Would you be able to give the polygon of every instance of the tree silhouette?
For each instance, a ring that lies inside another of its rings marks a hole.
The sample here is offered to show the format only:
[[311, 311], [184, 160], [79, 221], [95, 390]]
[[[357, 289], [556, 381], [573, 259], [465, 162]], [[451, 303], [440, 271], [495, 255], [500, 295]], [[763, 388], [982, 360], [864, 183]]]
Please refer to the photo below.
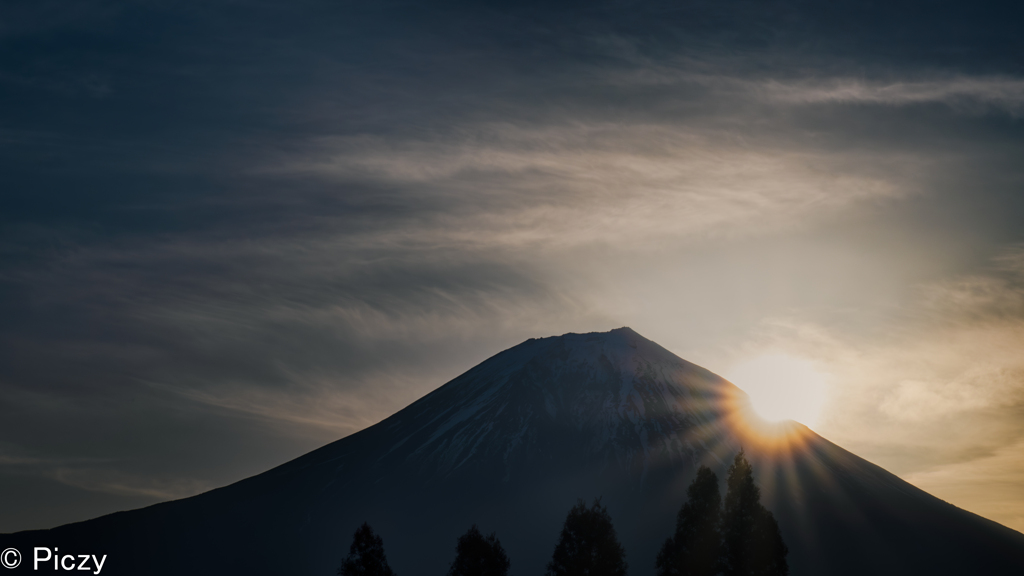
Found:
[[396, 576], [388, 565], [381, 538], [375, 534], [370, 526], [364, 522], [355, 532], [348, 556], [343, 561], [336, 574], [343, 576]]
[[618, 540], [610, 516], [597, 498], [589, 509], [581, 498], [569, 512], [552, 558], [547, 567], [547, 576], [627, 576], [627, 567], [624, 550]]
[[741, 449], [728, 471], [727, 490], [722, 517], [723, 550], [721, 568], [725, 576], [788, 576], [788, 565], [786, 558], [788, 551], [774, 516], [760, 502], [760, 491], [753, 479], [752, 468]]
[[507, 576], [510, 564], [508, 558], [499, 541], [494, 533], [485, 538], [475, 524], [465, 534], [458, 539], [456, 550], [457, 554], [449, 569], [448, 576]]
[[688, 498], [679, 511], [674, 535], [667, 540], [657, 557], [656, 568], [656, 576], [713, 576], [718, 572], [721, 547], [720, 518], [721, 500], [717, 477], [707, 466], [701, 466], [687, 491]]

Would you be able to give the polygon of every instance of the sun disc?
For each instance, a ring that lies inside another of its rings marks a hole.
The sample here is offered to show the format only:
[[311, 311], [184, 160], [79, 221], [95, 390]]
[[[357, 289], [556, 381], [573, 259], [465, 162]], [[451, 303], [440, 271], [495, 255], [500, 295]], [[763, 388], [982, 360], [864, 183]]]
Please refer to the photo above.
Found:
[[825, 376], [818, 371], [811, 361], [786, 354], [774, 353], [761, 355], [739, 363], [727, 372], [727, 378], [748, 394], [753, 408], [759, 416], [769, 421], [795, 420], [808, 426], [814, 426], [824, 404], [826, 388]]

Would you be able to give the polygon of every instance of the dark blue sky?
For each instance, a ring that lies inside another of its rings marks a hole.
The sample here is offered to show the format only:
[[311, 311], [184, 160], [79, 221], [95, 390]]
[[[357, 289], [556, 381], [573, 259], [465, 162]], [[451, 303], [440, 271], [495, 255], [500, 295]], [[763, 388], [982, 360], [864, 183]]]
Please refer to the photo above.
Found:
[[977, 497], [1024, 475], [1024, 362], [1017, 353], [1024, 339], [1024, 11], [1018, 3], [916, 2], [203, 2], [33, 2], [5, 2], [0, 20], [0, 488], [14, 504], [0, 518], [0, 531], [49, 526], [206, 490], [254, 474], [377, 421], [494, 353], [530, 337], [628, 326], [716, 373], [768, 351], [811, 361], [830, 377], [830, 403], [815, 430], [953, 502], [1022, 529], [1024, 496]]

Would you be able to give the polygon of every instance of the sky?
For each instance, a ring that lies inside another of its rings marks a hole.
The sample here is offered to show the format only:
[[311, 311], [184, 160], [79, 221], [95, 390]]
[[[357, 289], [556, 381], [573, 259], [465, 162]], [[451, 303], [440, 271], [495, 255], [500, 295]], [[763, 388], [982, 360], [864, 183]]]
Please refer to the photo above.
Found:
[[813, 430], [949, 502], [1024, 531], [1024, 38], [1020, 3], [891, 1], [591, 2], [95, 1], [7, 1], [0, 9], [0, 493], [5, 494], [0, 532], [43, 528], [195, 494], [254, 475], [379, 421], [492, 355], [528, 338], [629, 327], [682, 357], [722, 375], [741, 374], [749, 362], [781, 357], [820, 376], [823, 397]]

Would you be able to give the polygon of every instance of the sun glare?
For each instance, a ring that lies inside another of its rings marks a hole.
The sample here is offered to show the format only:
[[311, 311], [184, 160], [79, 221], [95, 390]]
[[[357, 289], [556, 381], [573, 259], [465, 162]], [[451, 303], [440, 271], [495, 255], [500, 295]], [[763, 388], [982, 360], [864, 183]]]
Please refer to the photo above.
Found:
[[749, 395], [751, 404], [757, 414], [766, 420], [774, 422], [786, 420], [794, 420], [808, 426], [815, 426], [824, 403], [826, 388], [825, 376], [818, 371], [810, 361], [785, 354], [764, 354], [739, 363], [726, 373], [726, 377]]

